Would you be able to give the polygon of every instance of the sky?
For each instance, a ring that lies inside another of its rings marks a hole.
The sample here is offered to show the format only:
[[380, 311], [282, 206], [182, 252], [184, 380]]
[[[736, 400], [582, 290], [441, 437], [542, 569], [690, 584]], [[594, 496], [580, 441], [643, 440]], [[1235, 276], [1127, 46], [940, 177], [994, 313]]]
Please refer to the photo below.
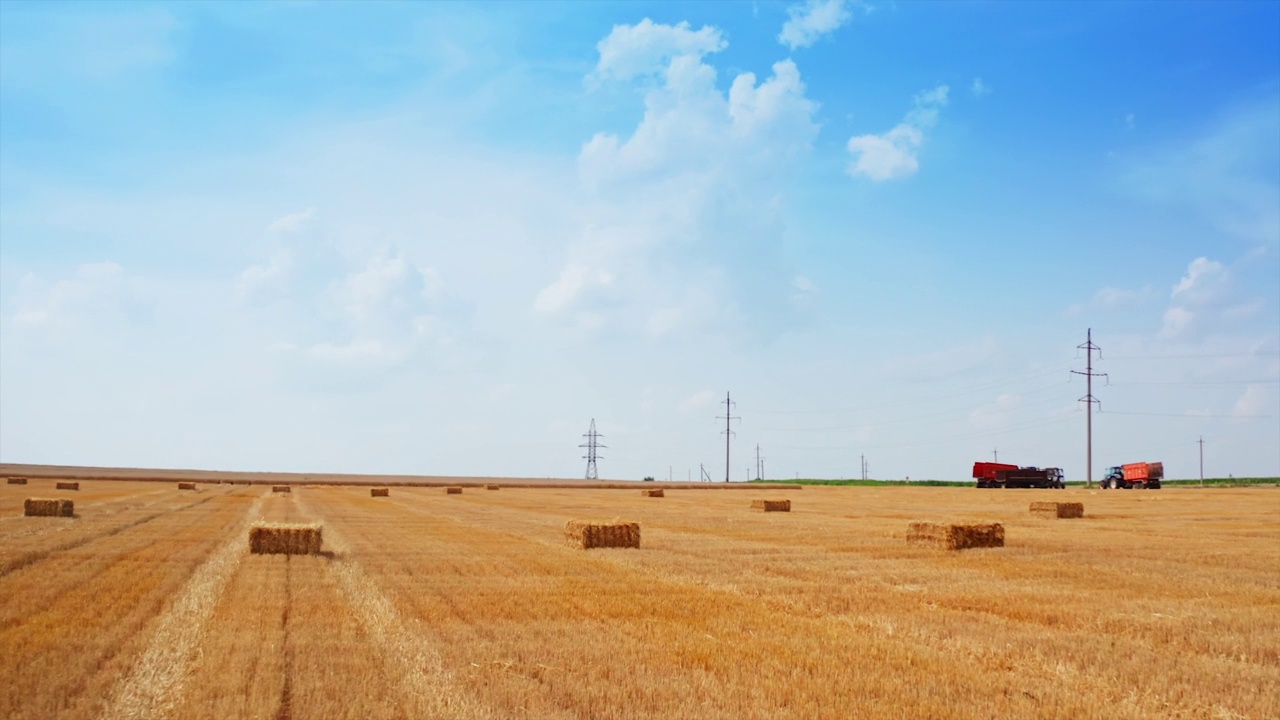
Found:
[[939, 3], [814, 1], [795, 3], [25, 3], [0, 1], [0, 462], [235, 470], [577, 478], [585, 475], [584, 434], [594, 419], [601, 441], [600, 478], [725, 479], [725, 395], [731, 394], [730, 478], [756, 477], [758, 448], [766, 478], [854, 478], [915, 479], [966, 479], [978, 459], [1064, 469], [1069, 480], [1086, 478], [1086, 366], [1093, 361], [1093, 479], [1120, 462], [1163, 461], [1170, 478], [1210, 477], [1280, 476], [1280, 3]]

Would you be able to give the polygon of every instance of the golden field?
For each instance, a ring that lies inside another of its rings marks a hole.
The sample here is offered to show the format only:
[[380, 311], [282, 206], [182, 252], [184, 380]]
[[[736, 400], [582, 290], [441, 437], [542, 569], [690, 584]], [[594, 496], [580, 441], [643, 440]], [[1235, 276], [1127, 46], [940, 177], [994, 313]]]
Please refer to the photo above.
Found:
[[[84, 479], [78, 492], [57, 492], [52, 478], [31, 478], [29, 485], [0, 487], [0, 718], [46, 718], [1259, 718], [1280, 718], [1280, 490], [1268, 488], [1119, 491], [880, 487], [709, 491], [668, 487], [660, 499], [628, 490], [512, 487], [500, 490], [392, 487], [388, 497], [371, 497], [367, 487], [294, 485], [288, 495], [258, 486], [199, 483], [194, 493], [171, 482]], [[915, 521], [1003, 523], [1006, 547], [948, 552], [905, 543], [907, 524]], [[248, 528], [256, 521], [323, 524], [323, 552], [318, 555], [249, 554]], [[581, 550], [565, 546], [564, 525], [570, 519], [640, 522], [641, 548]], [[26, 497], [72, 497], [77, 518], [22, 517]], [[1057, 519], [1028, 512], [1032, 501], [1084, 502], [1083, 519]], [[790, 513], [752, 512], [751, 500], [791, 499]]]

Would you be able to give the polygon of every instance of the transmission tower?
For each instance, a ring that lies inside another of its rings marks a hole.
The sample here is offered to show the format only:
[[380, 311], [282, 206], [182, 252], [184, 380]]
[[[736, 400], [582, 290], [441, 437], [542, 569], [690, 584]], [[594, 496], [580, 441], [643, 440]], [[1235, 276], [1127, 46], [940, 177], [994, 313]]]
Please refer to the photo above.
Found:
[[589, 480], [598, 480], [597, 464], [597, 460], [603, 457], [598, 455], [598, 449], [608, 447], [599, 443], [598, 439], [604, 436], [597, 432], [595, 422], [593, 417], [590, 424], [589, 431], [582, 436], [588, 440], [587, 442], [578, 446], [587, 449], [587, 454], [582, 457], [587, 460], [586, 474], [585, 477]]
[[1092, 356], [1094, 352], [1098, 353], [1101, 360], [1101, 349], [1091, 342], [1091, 327], [1087, 332], [1087, 338], [1086, 343], [1079, 345], [1078, 349], [1086, 349], [1086, 371], [1072, 371], [1072, 373], [1086, 376], [1086, 396], [1078, 400], [1086, 404], [1087, 487], [1092, 488], [1092, 417], [1095, 404], [1100, 410], [1100, 401], [1092, 396], [1092, 378], [1097, 377], [1107, 377], [1107, 373], [1094, 373], [1092, 369]]
[[725, 401], [722, 403], [726, 405], [726, 415], [722, 417], [717, 416], [717, 419], [724, 419], [726, 422], [726, 429], [723, 433], [726, 439], [726, 472], [725, 483], [730, 482], [730, 440], [733, 433], [731, 429], [731, 421], [742, 419], [739, 417], [732, 416], [732, 409], [736, 404], [731, 401], [729, 392], [727, 392]]

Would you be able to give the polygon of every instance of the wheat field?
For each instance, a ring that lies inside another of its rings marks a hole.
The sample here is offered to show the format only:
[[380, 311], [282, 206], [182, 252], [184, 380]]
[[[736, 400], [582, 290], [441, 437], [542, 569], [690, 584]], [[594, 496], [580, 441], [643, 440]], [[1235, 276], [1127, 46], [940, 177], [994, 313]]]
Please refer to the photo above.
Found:
[[[366, 487], [294, 487], [291, 493], [271, 493], [270, 487], [200, 483], [195, 493], [157, 482], [83, 481], [75, 497], [76, 519], [21, 516], [25, 497], [57, 497], [53, 479], [32, 478], [28, 486], [0, 486], [0, 715], [9, 718], [1118, 718], [1280, 718], [1280, 491], [1271, 488], [1120, 491], [875, 487], [769, 490], [766, 497], [791, 499], [790, 513], [752, 512], [761, 491], [705, 492], [669, 488], [659, 503], [632, 490], [508, 487], [501, 492], [448, 495], [437, 488], [398, 487], [390, 497], [373, 498]], [[1002, 523], [1005, 547], [951, 552], [904, 542], [911, 521]], [[258, 521], [323, 524], [323, 552], [311, 555], [250, 555], [247, 528]], [[641, 548], [577, 550], [564, 544], [564, 523], [572, 519], [641, 523]], [[1058, 519], [1028, 512], [1033, 501], [1083, 501], [1084, 518]]]

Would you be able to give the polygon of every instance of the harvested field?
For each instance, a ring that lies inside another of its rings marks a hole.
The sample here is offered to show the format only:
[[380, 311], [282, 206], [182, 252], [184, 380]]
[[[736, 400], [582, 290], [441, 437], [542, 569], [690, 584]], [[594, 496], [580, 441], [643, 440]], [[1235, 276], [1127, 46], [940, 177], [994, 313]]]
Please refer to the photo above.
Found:
[[311, 555], [320, 553], [322, 545], [322, 526], [317, 523], [258, 523], [249, 528], [250, 553], [259, 554]]
[[906, 538], [908, 543], [932, 545], [951, 550], [958, 550], [972, 548], [1004, 547], [1004, 526], [998, 523], [956, 524], [946, 524], [927, 522], [914, 522], [909, 525]]
[[459, 486], [450, 486], [445, 488], [446, 494], [462, 494], [463, 489]]
[[[266, 486], [211, 486], [202, 493], [173, 493], [173, 484], [88, 481], [76, 497], [77, 521], [21, 517], [28, 488], [0, 484], [0, 683], [24, 691], [0, 693], [0, 717], [82, 720], [123, 717], [378, 720], [397, 718], [708, 718], [939, 718], [1280, 718], [1280, 680], [1280, 520], [1275, 489], [1172, 489], [1152, 494], [1045, 490], [997, 496], [962, 488], [809, 488], [788, 517], [747, 516], [739, 493], [674, 493], [658, 504], [629, 490], [503, 488], [503, 493], [440, 500], [440, 488], [399, 488], [392, 502], [340, 487], [301, 488], [273, 497]], [[1007, 528], [1006, 547], [996, 552], [941, 553], [903, 543], [903, 526], [914, 518], [960, 518]], [[616, 515], [644, 526], [644, 552], [585, 552], [565, 545], [565, 518]], [[324, 525], [322, 555], [252, 554], [244, 542], [247, 529], [256, 522]], [[1029, 500], [1084, 499], [1091, 507], [1082, 525], [1048, 522], [1028, 512]]]
[[1084, 507], [1082, 502], [1048, 502], [1031, 502], [1029, 511], [1034, 515], [1057, 518], [1082, 518], [1084, 514]]
[[7, 480], [7, 484], [16, 485], [26, 485], [28, 481], [26, 477], [8, 477]]
[[389, 497], [389, 488], [370, 488], [370, 497]]
[[757, 499], [751, 501], [751, 509], [766, 512], [790, 512], [791, 508], [791, 504], [789, 499], [772, 500], [764, 499]]
[[565, 525], [564, 534], [567, 544], [573, 547], [584, 549], [601, 548], [640, 548], [640, 525], [634, 522], [593, 522], [570, 520]]
[[53, 499], [29, 498], [24, 501], [24, 515], [29, 516], [74, 517], [74, 502], [69, 499]]
[[183, 490], [196, 490], [196, 484], [193, 482], [178, 482], [178, 489]]
[[485, 485], [485, 490], [499, 490], [501, 486], [497, 484], [490, 483]]
[[58, 481], [55, 486], [57, 490], [78, 491], [80, 488], [80, 482], [64, 481]]
[[286, 485], [273, 485], [271, 489], [272, 493], [291, 493], [292, 491], [290, 486]]
[[649, 497], [664, 497], [664, 490], [660, 488], [655, 489], [642, 489], [641, 492], [642, 496]]

